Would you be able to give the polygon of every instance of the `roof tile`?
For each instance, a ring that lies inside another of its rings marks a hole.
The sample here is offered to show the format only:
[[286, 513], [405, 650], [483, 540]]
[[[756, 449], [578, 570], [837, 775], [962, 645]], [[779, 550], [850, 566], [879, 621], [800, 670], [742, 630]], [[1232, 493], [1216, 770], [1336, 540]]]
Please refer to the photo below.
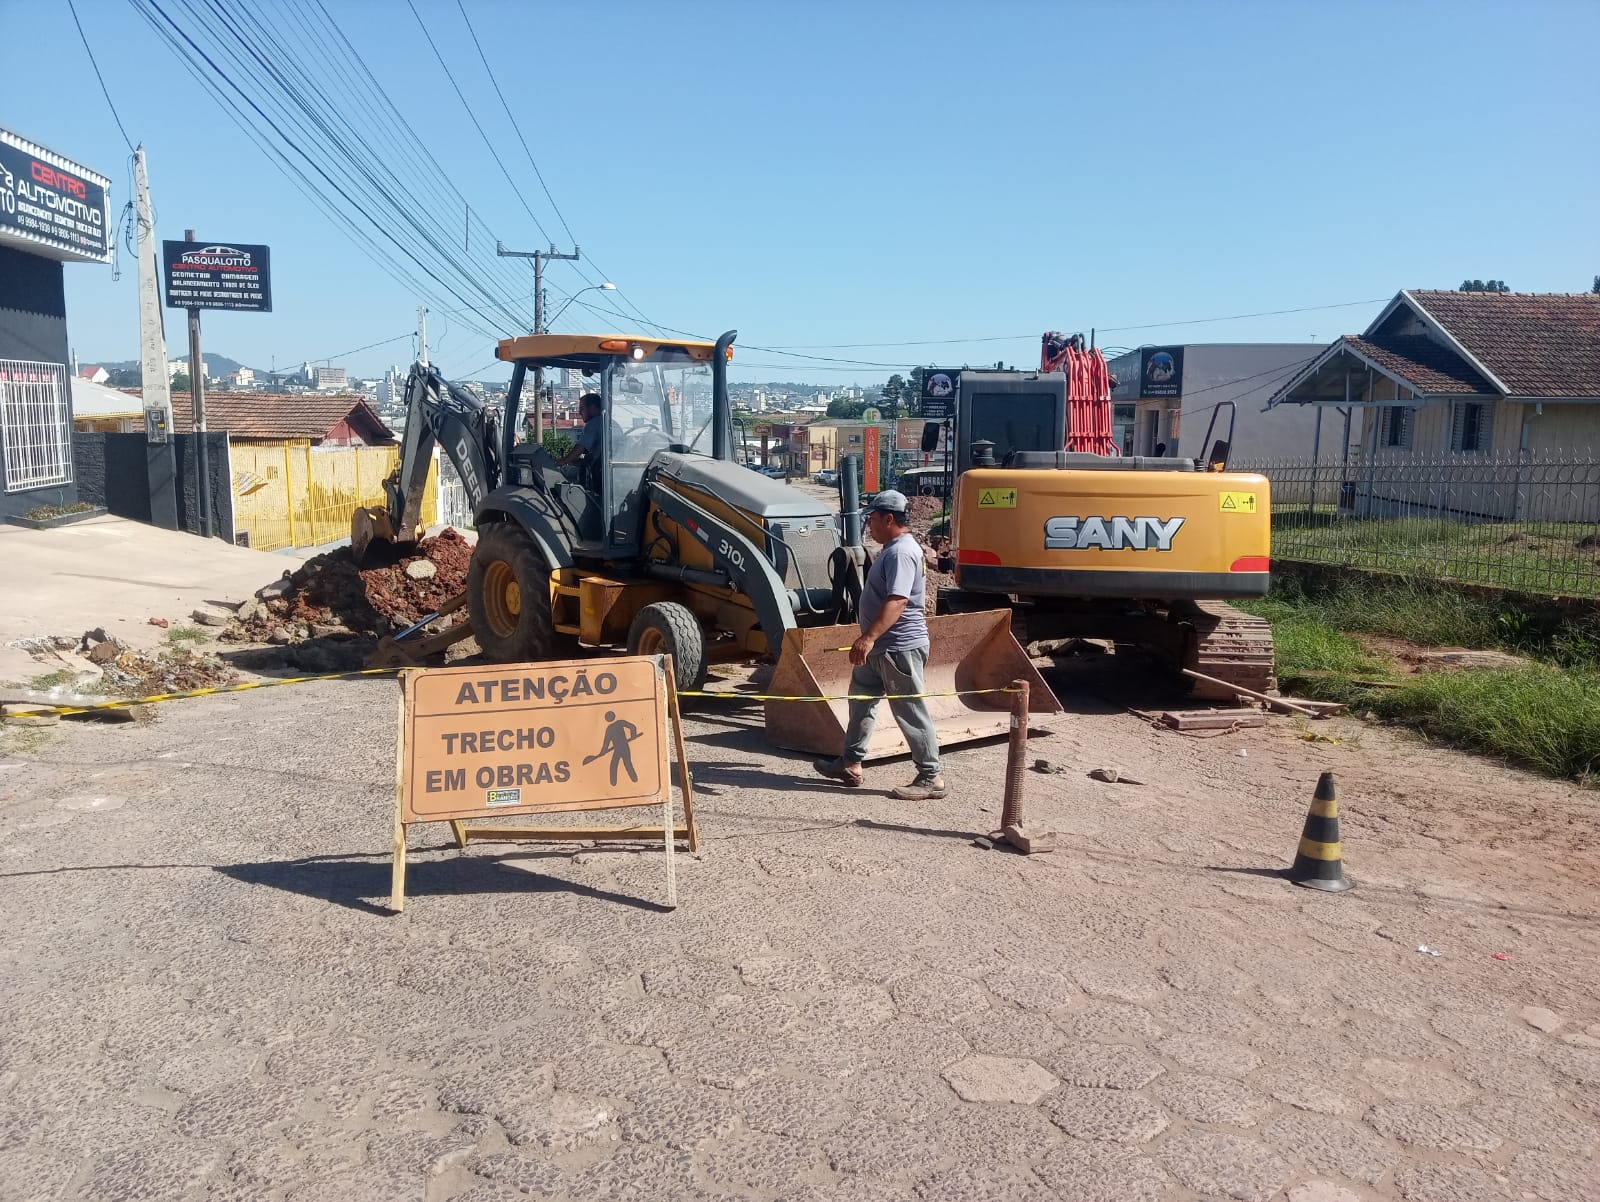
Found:
[[[347, 416], [368, 441], [390, 441], [395, 436], [360, 395], [349, 394], [276, 394], [252, 392], [209, 392], [205, 394], [207, 428], [212, 431], [225, 431], [237, 438], [321, 440]], [[193, 432], [192, 400], [188, 392], [171, 392], [175, 433]]]
[[1505, 385], [1513, 397], [1600, 397], [1600, 293], [1553, 294], [1491, 293], [1415, 290], [1408, 296]]
[[1478, 394], [1498, 396], [1497, 391], [1456, 352], [1425, 335], [1378, 335], [1370, 337], [1346, 335], [1340, 341], [1386, 370], [1414, 385], [1417, 390], [1426, 394]]

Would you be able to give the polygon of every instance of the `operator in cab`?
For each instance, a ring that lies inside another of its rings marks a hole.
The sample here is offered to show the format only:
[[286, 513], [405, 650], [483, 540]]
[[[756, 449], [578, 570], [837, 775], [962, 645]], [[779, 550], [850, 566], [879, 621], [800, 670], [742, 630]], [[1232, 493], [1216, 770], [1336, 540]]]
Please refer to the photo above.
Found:
[[890, 711], [906, 740], [917, 773], [910, 785], [891, 790], [891, 796], [901, 800], [922, 801], [946, 797], [946, 784], [942, 776], [937, 733], [925, 698], [925, 669], [931, 644], [926, 619], [926, 586], [923, 550], [908, 528], [908, 499], [896, 490], [877, 492], [867, 514], [868, 532], [882, 548], [869, 570], [858, 606], [861, 634], [850, 647], [851, 676], [844, 752], [838, 759], [815, 761], [815, 771], [850, 788], [864, 784], [863, 763], [874, 726], [878, 701], [887, 698]]
[[579, 472], [585, 476], [595, 469], [601, 457], [604, 437], [604, 422], [603, 401], [598, 393], [586, 393], [579, 400], [579, 417], [585, 422], [570, 451], [556, 462], [556, 466], [564, 468], [582, 460]]

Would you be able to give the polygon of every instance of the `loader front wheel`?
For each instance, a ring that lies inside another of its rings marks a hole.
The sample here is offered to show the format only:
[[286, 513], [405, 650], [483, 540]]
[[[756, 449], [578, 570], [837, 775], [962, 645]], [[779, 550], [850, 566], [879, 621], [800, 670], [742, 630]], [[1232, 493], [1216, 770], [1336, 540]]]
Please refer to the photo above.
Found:
[[550, 568], [528, 536], [512, 523], [500, 523], [483, 528], [467, 574], [468, 606], [473, 633], [485, 657], [494, 662], [521, 662], [546, 660], [578, 654], [577, 641], [554, 630], [550, 597]]
[[697, 617], [684, 605], [674, 602], [658, 602], [643, 607], [631, 623], [628, 638], [629, 653], [635, 655], [670, 654], [673, 658], [675, 689], [680, 692], [702, 689], [707, 673], [707, 659], [704, 632]]

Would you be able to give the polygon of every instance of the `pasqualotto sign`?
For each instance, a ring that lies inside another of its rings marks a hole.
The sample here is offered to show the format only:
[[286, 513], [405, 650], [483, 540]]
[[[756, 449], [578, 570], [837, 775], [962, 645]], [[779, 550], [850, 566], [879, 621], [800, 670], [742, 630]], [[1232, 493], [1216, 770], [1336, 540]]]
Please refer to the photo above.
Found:
[[[663, 655], [624, 658], [423, 670], [403, 673], [392, 908], [403, 910], [407, 826], [425, 822], [449, 821], [460, 846], [476, 838], [574, 841], [599, 838], [662, 839], [667, 847], [669, 904], [675, 904], [670, 853], [678, 836], [695, 842], [687, 771], [682, 772], [685, 824], [679, 828], [672, 819], [673, 791], [668, 758], [668, 719], [677, 717]], [[558, 827], [536, 829], [467, 826], [472, 819], [662, 805], [661, 829]], [[680, 762], [683, 741], [676, 731]]]
[[107, 194], [111, 183], [107, 178], [0, 127], [0, 242], [42, 257], [66, 261], [110, 262], [111, 256]]
[[253, 244], [164, 240], [163, 270], [168, 306], [173, 308], [259, 311], [271, 312], [270, 250], [266, 245]]

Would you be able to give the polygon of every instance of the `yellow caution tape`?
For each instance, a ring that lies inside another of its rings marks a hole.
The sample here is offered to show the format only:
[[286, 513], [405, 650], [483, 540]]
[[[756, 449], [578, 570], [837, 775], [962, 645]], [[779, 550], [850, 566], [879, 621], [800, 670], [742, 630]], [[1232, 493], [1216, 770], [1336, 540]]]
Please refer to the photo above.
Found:
[[1022, 690], [1009, 687], [961, 690], [909, 694], [831, 695], [796, 696], [719, 691], [689, 690], [678, 690], [676, 696], [771, 701], [810, 702], [884, 700], [919, 699], [1005, 693], [1017, 693]]
[[392, 674], [400, 670], [395, 668], [377, 668], [295, 677], [279, 678], [185, 691], [157, 694], [135, 699], [126, 699], [72, 706], [56, 706], [40, 705], [26, 701], [3, 702], [4, 705], [17, 707], [20, 713], [53, 713], [68, 715], [108, 710], [182, 699], [332, 679], [347, 678], [380, 674]]
[[[19, 716], [30, 713], [81, 714], [191, 698], [327, 680], [397, 673], [401, 668], [374, 668], [258, 681], [80, 705], [51, 706], [25, 701], [0, 702], [0, 706], [15, 707]], [[833, 695], [795, 696], [724, 691], [680, 690], [676, 694], [681, 697], [760, 701], [811, 702], [920, 699], [1020, 692], [1010, 687], [885, 695]]]

